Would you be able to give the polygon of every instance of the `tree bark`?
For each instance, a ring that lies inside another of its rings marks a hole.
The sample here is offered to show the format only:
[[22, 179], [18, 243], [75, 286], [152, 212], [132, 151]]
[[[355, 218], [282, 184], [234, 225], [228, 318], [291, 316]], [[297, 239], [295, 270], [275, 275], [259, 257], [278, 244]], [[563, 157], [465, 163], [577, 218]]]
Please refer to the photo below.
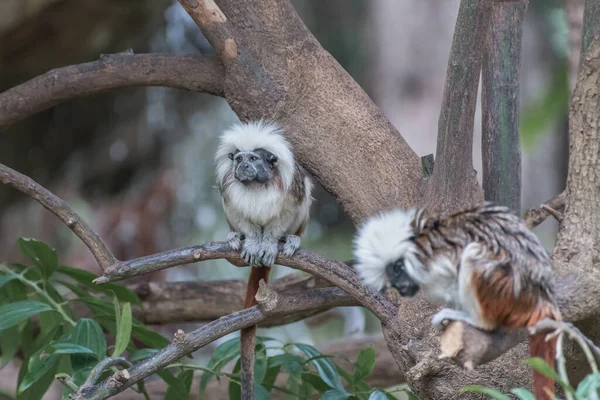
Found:
[[519, 123], [519, 102], [522, 25], [528, 2], [522, 2], [498, 3], [493, 6], [489, 30], [487, 34], [482, 74], [482, 142], [483, 186], [486, 199], [508, 207], [520, 214], [521, 204], [521, 153]]

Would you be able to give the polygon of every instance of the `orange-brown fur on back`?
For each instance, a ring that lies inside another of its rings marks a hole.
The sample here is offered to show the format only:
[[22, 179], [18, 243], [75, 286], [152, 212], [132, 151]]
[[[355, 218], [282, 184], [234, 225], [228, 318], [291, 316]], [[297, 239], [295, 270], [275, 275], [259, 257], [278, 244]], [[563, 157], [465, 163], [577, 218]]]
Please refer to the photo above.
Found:
[[[522, 219], [507, 208], [489, 203], [484, 203], [444, 217], [425, 217], [421, 210], [394, 210], [371, 217], [361, 228], [355, 242], [356, 269], [365, 284], [377, 289], [387, 286], [395, 287], [402, 296], [414, 296], [419, 289], [429, 301], [452, 306], [441, 310], [431, 319], [435, 326], [446, 320], [462, 321], [478, 328], [489, 330], [504, 329], [510, 330], [531, 327], [544, 318], [561, 319], [554, 295], [554, 277], [551, 259], [539, 240], [527, 227]], [[554, 365], [554, 348], [552, 342], [544, 342], [544, 333], [531, 337], [531, 355], [542, 357], [549, 365]], [[546, 398], [544, 387], [554, 390], [550, 382], [534, 372], [534, 390], [537, 398]]]

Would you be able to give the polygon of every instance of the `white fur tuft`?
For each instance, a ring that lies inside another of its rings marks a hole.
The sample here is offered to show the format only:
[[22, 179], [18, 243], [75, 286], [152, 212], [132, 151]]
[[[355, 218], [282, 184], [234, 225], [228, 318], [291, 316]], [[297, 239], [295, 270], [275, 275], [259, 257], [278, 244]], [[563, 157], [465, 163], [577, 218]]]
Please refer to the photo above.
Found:
[[261, 148], [275, 154], [278, 158], [277, 167], [283, 183], [284, 192], [288, 190], [292, 184], [295, 167], [294, 157], [290, 145], [283, 135], [282, 131], [276, 123], [272, 122], [267, 122], [261, 119], [256, 121], [251, 121], [247, 123], [239, 123], [232, 126], [223, 133], [220, 139], [220, 143], [217, 149], [215, 159], [217, 170], [217, 182], [221, 184], [226, 175], [230, 172], [232, 163], [228, 155], [238, 150], [243, 151], [249, 151]]
[[416, 247], [410, 239], [415, 233], [411, 224], [415, 218], [417, 211], [413, 209], [407, 210], [401, 210], [397, 209], [380, 213], [369, 218], [359, 229], [354, 241], [355, 270], [365, 285], [376, 290], [381, 290], [388, 284], [385, 272], [386, 265], [402, 257], [408, 257], [412, 260], [416, 251]]

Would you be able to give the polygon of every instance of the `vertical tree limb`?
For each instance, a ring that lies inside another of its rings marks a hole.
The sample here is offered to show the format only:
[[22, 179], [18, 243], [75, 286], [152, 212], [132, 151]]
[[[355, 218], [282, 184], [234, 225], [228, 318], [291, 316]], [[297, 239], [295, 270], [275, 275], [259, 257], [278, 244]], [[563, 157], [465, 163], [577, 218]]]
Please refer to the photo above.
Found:
[[435, 166], [432, 177], [428, 180], [430, 192], [435, 191], [436, 195], [429, 195], [429, 207], [446, 212], [480, 200], [483, 194], [478, 185], [473, 167], [473, 137], [474, 119], [485, 38], [489, 23], [492, 3], [490, 0], [461, 0], [448, 66], [443, 98], [439, 120]]
[[492, 9], [489, 29], [485, 43], [485, 50], [482, 67], [482, 140], [483, 186], [486, 199], [509, 207], [519, 214], [521, 206], [521, 154], [519, 124], [519, 92], [521, 53], [522, 25], [528, 1], [495, 3]]
[[586, 0], [585, 3], [583, 27], [581, 45], [581, 53], [580, 58], [583, 58], [598, 31], [600, 27], [600, 0]]

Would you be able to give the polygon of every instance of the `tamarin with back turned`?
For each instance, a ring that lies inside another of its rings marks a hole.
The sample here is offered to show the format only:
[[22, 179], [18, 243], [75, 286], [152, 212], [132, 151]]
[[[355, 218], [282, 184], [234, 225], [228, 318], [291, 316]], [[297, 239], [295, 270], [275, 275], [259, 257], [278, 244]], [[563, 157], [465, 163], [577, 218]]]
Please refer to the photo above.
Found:
[[[290, 146], [278, 125], [260, 120], [234, 125], [222, 134], [216, 154], [217, 183], [222, 197], [222, 203], [231, 232], [228, 236], [228, 243], [235, 250], [241, 250], [241, 256], [245, 263], [228, 260], [236, 266], [250, 265], [251, 269], [245, 297], [244, 309], [256, 304], [255, 298], [261, 278], [267, 283], [271, 268], [277, 256], [279, 242], [283, 243], [283, 253], [291, 257], [300, 246], [300, 238], [308, 222], [313, 184], [311, 178], [295, 160]], [[242, 399], [253, 399], [254, 357], [256, 326], [241, 330]]]
[[[454, 307], [441, 309], [433, 318], [432, 323], [439, 326], [446, 320], [462, 321], [484, 330], [529, 328], [545, 317], [561, 321], [561, 314], [555, 302], [553, 267], [549, 256], [535, 235], [528, 229], [523, 220], [507, 208], [487, 202], [443, 218], [438, 217], [424, 218], [422, 210], [391, 210], [369, 218], [361, 227], [354, 241], [355, 269], [366, 285], [378, 290], [392, 286], [403, 296], [414, 296], [420, 289], [429, 301]], [[530, 337], [530, 355], [543, 358], [553, 368], [555, 359], [555, 339], [546, 342], [543, 332]], [[537, 399], [549, 399], [546, 389], [554, 394], [554, 381], [534, 371], [534, 393]]]

